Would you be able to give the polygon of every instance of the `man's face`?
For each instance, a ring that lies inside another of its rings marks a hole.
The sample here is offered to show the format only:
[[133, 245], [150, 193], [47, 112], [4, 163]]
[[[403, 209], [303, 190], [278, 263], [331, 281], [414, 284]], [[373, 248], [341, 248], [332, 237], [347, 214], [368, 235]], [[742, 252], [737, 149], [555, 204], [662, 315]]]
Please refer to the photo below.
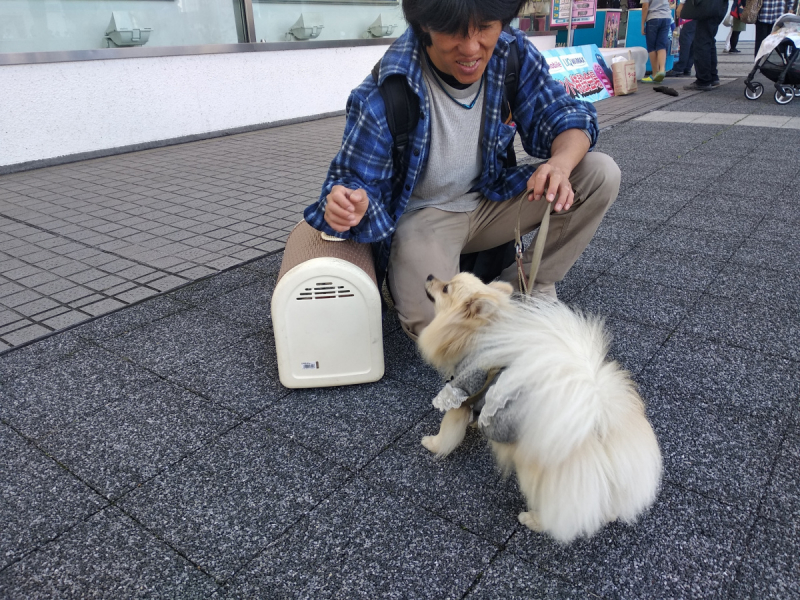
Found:
[[471, 26], [467, 36], [441, 33], [424, 29], [431, 37], [432, 45], [427, 48], [428, 55], [435, 66], [441, 71], [452, 76], [462, 84], [470, 84], [479, 81], [485, 71], [502, 30], [502, 23], [498, 21], [491, 21], [477, 26]]

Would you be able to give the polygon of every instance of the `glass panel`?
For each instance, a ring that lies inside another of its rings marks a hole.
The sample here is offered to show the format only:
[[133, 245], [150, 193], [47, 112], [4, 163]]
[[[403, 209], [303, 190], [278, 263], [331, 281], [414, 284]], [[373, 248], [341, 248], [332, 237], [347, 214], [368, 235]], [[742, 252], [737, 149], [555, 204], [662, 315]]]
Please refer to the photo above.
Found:
[[394, 0], [355, 3], [344, 1], [333, 4], [324, 0], [312, 0], [300, 3], [285, 3], [268, 0], [254, 0], [253, 5], [256, 39], [260, 42], [280, 42], [300, 40], [309, 41], [367, 39], [380, 37], [395, 38], [402, 34], [407, 27], [399, 3]]
[[[162, 46], [234, 43], [244, 40], [240, 4], [240, 0], [0, 0], [0, 53], [81, 50], [122, 46]], [[112, 20], [112, 14], [117, 29], [106, 35]]]

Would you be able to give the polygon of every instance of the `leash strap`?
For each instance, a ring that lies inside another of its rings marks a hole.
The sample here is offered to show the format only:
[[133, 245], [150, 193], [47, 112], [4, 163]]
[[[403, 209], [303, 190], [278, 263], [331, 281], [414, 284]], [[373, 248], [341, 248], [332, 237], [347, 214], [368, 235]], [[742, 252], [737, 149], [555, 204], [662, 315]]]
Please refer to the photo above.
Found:
[[486, 380], [481, 389], [470, 396], [462, 403], [462, 406], [466, 406], [472, 408], [485, 393], [502, 369], [495, 368], [488, 371]]
[[552, 203], [542, 200], [548, 204], [535, 239], [532, 261], [530, 267], [529, 273], [526, 278], [523, 263], [523, 246], [521, 238], [521, 227], [520, 223], [521, 215], [521, 209], [528, 196], [527, 193], [521, 196], [518, 207], [518, 213], [517, 222], [515, 230], [515, 247], [517, 267], [519, 283], [519, 289], [527, 295], [531, 293], [533, 284], [539, 268], [549, 227], [550, 214], [552, 209]]

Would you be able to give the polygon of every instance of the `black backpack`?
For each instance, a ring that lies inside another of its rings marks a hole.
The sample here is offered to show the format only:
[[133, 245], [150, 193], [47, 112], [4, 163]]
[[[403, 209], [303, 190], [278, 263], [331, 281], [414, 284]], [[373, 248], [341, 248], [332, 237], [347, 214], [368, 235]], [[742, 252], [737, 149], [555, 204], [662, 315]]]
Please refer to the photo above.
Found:
[[[408, 86], [405, 76], [401, 74], [387, 76], [379, 90], [386, 108], [387, 123], [394, 140], [393, 151], [393, 162], [396, 173], [406, 153], [410, 132], [416, 128], [419, 118], [419, 99]], [[515, 261], [514, 239], [494, 248], [479, 252], [460, 255], [460, 271], [470, 271], [487, 283], [497, 278], [503, 270]], [[516, 41], [511, 44], [507, 60], [501, 116], [503, 122], [508, 123], [512, 120], [511, 107], [516, 97], [519, 74], [519, 55]], [[506, 167], [517, 166], [513, 138], [507, 149], [506, 159], [504, 163]], [[372, 71], [373, 80], [377, 83], [380, 65], [378, 60]]]

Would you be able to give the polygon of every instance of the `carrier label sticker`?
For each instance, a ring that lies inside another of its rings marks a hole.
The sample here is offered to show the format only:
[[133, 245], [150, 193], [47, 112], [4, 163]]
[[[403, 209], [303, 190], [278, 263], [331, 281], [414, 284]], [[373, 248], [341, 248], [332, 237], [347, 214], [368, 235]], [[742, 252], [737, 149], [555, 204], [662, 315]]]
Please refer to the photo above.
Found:
[[302, 370], [315, 369], [319, 369], [319, 363], [318, 361], [316, 362], [301, 362], [301, 368]]

